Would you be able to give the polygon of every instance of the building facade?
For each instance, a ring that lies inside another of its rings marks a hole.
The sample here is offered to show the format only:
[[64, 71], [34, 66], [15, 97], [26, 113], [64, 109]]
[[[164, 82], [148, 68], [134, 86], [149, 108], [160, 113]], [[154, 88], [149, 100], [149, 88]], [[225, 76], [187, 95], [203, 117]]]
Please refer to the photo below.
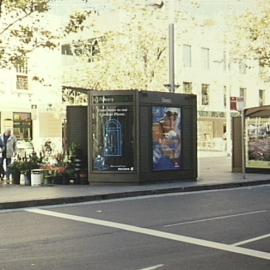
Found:
[[53, 147], [60, 150], [62, 143], [62, 115], [60, 110], [62, 101], [61, 90], [61, 68], [59, 65], [60, 57], [58, 51], [51, 51], [44, 49], [40, 49], [35, 51], [19, 65], [12, 68], [0, 70], [1, 74], [0, 81], [0, 129], [2, 134], [6, 128], [11, 128], [18, 141], [18, 150], [26, 148], [32, 149], [32, 145], [39, 152], [46, 141], [50, 141]]
[[180, 35], [176, 37], [176, 84], [179, 85], [175, 92], [193, 94], [197, 95], [198, 119], [198, 150], [227, 151], [229, 155], [231, 152], [231, 117], [240, 113], [231, 107], [231, 98], [240, 97], [244, 98], [244, 108], [266, 105], [270, 103], [270, 84], [261, 77], [261, 70], [257, 61], [248, 61], [244, 62], [234, 58], [230, 55], [229, 50], [222, 38], [218, 40], [219, 36], [210, 31], [204, 32], [193, 32], [192, 34]]

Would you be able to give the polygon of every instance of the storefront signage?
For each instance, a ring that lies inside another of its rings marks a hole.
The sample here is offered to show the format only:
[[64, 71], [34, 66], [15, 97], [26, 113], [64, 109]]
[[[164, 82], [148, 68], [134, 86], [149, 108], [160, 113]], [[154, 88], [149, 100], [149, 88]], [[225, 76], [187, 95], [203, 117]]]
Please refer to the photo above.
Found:
[[171, 104], [172, 102], [172, 100], [168, 98], [161, 98], [161, 102], [164, 103], [166, 103]]
[[225, 112], [221, 112], [207, 111], [198, 111], [199, 117], [215, 118], [225, 118]]
[[153, 153], [152, 151], [153, 159], [153, 171], [166, 171], [177, 170], [181, 169], [181, 109], [172, 107], [154, 106], [152, 109], [152, 143]]
[[131, 95], [111, 95], [105, 96], [107, 95], [103, 95], [99, 96], [94, 96], [93, 99], [93, 103], [96, 104], [104, 104], [121, 103], [132, 102], [133, 100], [133, 96]]
[[233, 110], [238, 111], [242, 111], [244, 107], [244, 98], [242, 97], [230, 97], [230, 109]]

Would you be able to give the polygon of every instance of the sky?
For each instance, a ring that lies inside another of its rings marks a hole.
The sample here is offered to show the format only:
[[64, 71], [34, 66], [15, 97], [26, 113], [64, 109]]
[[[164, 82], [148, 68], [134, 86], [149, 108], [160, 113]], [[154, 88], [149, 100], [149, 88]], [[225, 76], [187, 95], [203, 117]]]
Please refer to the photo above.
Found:
[[[179, 2], [181, 3], [176, 5], [179, 7], [187, 5], [190, 6], [190, 3], [198, 3], [199, 7], [196, 11], [197, 14], [203, 16], [215, 16], [224, 15], [230, 10], [235, 13], [238, 14], [247, 8], [251, 7], [252, 8], [258, 4], [258, 0], [179, 0], [168, 0], [171, 1]], [[58, 15], [64, 17], [65, 15], [78, 7], [82, 7], [87, 8], [93, 7], [93, 6], [99, 10], [108, 9], [112, 8], [114, 6], [110, 2], [110, 0], [89, 0], [86, 2], [79, 0], [55, 0], [54, 8], [55, 7], [54, 13]], [[136, 0], [140, 3], [146, 4], [156, 3], [160, 3], [162, 0]]]
[[[259, 0], [164, 0], [167, 1], [174, 1], [176, 9], [181, 9], [193, 16], [200, 19], [205, 20], [209, 20], [216, 21], [219, 25], [220, 29], [224, 28], [229, 21], [230, 16], [241, 16], [241, 13], [248, 9], [254, 10]], [[90, 9], [94, 8], [99, 11], [106, 11], [107, 14], [112, 11], [114, 7], [111, 0], [90, 0], [86, 1], [78, 0], [55, 0], [51, 12], [51, 14], [59, 19], [63, 24], [67, 21], [70, 14], [78, 9]], [[159, 3], [163, 0], [134, 0], [134, 2], [137, 1], [139, 5], [145, 6], [146, 5], [150, 5], [154, 3]], [[115, 16], [121, 16], [121, 10], [119, 10], [113, 15], [119, 14]], [[196, 3], [195, 6], [190, 3]], [[116, 19], [112, 20], [111, 24]]]

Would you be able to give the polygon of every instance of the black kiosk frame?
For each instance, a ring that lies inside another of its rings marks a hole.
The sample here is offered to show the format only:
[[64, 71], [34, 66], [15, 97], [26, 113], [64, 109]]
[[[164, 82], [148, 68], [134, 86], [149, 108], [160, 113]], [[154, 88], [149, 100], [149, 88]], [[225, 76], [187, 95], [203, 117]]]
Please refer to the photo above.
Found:
[[90, 183], [140, 183], [158, 181], [183, 180], [196, 180], [197, 176], [197, 104], [195, 95], [131, 90], [122, 90], [120, 91], [89, 91], [88, 96], [89, 103], [88, 110], [88, 170]]

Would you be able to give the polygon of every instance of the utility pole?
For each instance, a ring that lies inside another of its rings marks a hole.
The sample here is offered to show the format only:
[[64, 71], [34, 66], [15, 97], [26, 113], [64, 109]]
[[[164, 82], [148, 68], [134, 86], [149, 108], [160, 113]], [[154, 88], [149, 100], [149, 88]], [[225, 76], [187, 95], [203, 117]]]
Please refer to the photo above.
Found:
[[168, 9], [169, 15], [169, 88], [170, 92], [174, 93], [175, 91], [175, 61], [174, 42], [174, 32], [175, 12], [175, 0], [169, 0], [169, 5]]
[[175, 65], [174, 58], [175, 60], [174, 47], [174, 23], [170, 23], [169, 26], [169, 80], [170, 92], [174, 93], [175, 91]]

